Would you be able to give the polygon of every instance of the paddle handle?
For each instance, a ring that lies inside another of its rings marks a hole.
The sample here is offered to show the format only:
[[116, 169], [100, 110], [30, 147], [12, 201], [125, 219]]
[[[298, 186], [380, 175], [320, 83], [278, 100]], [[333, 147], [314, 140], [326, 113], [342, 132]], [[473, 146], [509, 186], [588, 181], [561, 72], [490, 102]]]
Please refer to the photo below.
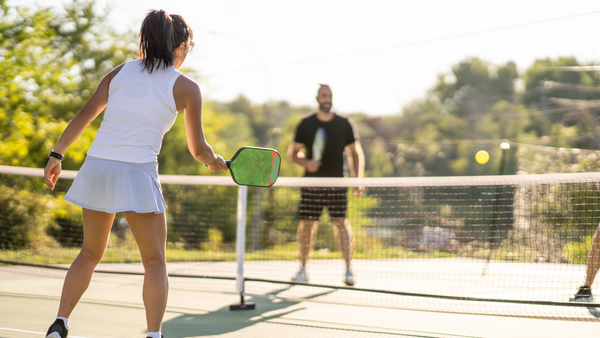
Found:
[[[225, 160], [225, 162], [227, 166], [228, 169], [230, 169], [230, 165], [232, 161], [233, 160]], [[205, 163], [205, 167], [208, 167], [207, 163], [206, 165]]]

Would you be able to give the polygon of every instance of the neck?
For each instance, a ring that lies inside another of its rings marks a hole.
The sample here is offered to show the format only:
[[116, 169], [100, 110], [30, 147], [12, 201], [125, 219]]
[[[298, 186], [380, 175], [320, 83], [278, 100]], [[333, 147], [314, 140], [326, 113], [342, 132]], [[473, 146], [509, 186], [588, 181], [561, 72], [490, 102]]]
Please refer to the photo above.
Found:
[[181, 66], [183, 62], [183, 60], [180, 60], [177, 58], [175, 59], [173, 64], [174, 68], [178, 70]]
[[330, 111], [329, 113], [326, 113], [319, 110], [317, 110], [317, 119], [323, 122], [327, 122], [333, 119], [334, 117], [334, 113]]

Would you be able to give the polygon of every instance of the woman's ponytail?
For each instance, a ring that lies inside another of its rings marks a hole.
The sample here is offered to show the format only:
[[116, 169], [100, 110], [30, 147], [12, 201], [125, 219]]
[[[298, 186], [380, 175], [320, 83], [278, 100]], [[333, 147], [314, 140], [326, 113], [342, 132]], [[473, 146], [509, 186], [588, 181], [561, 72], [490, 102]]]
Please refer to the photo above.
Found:
[[138, 57], [142, 59], [143, 69], [150, 72], [161, 67], [166, 68], [174, 64], [175, 50], [181, 43], [188, 43], [193, 37], [193, 32], [181, 15], [169, 15], [165, 10], [154, 10], [149, 11], [143, 22], [139, 33], [140, 43]]
[[173, 37], [173, 25], [171, 16], [163, 10], [151, 10], [146, 16], [142, 24], [139, 35], [140, 41], [138, 56], [142, 59], [143, 69], [147, 70], [151, 73], [155, 69], [159, 69], [161, 66], [166, 68], [172, 65], [174, 60], [174, 50], [172, 45]]

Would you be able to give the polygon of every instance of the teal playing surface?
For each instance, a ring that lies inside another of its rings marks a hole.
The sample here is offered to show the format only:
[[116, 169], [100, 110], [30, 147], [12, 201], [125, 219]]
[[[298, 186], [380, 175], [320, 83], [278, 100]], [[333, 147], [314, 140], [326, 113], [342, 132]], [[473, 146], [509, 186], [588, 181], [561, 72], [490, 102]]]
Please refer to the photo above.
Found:
[[[410, 337], [451, 338], [468, 337], [525, 338], [541, 336], [545, 338], [572, 337], [595, 337], [600, 327], [600, 323], [590, 322], [551, 320], [443, 313], [432, 311], [411, 311], [396, 309], [291, 300], [269, 297], [247, 299], [257, 304], [256, 310], [242, 311], [228, 311], [229, 305], [239, 302], [239, 296], [224, 290], [235, 290], [234, 281], [219, 281], [223, 291], [210, 291], [211, 281], [190, 280], [170, 277], [171, 288], [163, 326], [167, 338], [218, 337], [222, 338], [255, 337], [317, 337], [330, 338], [353, 337]], [[141, 298], [142, 279], [138, 276], [118, 276], [97, 274], [70, 318], [71, 331], [69, 337], [78, 338], [111, 337], [145, 337], [145, 314]], [[0, 337], [23, 338], [43, 337], [46, 330], [55, 317], [65, 272], [13, 266], [0, 266], [0, 303], [4, 305], [0, 309]]]

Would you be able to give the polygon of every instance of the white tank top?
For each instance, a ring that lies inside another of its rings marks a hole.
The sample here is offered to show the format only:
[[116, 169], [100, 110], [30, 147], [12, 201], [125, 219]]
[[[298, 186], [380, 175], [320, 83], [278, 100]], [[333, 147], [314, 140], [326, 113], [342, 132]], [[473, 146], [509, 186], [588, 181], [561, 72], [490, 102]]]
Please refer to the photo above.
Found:
[[156, 69], [151, 73], [146, 70], [142, 70], [141, 60], [135, 60], [126, 63], [112, 80], [109, 87], [109, 96], [104, 118], [92, 144], [87, 152], [88, 156], [105, 159], [136, 163], [156, 162], [158, 154], [161, 148], [164, 134], [171, 129], [177, 116], [177, 112], [173, 94], [173, 86], [181, 73], [173, 67]]

